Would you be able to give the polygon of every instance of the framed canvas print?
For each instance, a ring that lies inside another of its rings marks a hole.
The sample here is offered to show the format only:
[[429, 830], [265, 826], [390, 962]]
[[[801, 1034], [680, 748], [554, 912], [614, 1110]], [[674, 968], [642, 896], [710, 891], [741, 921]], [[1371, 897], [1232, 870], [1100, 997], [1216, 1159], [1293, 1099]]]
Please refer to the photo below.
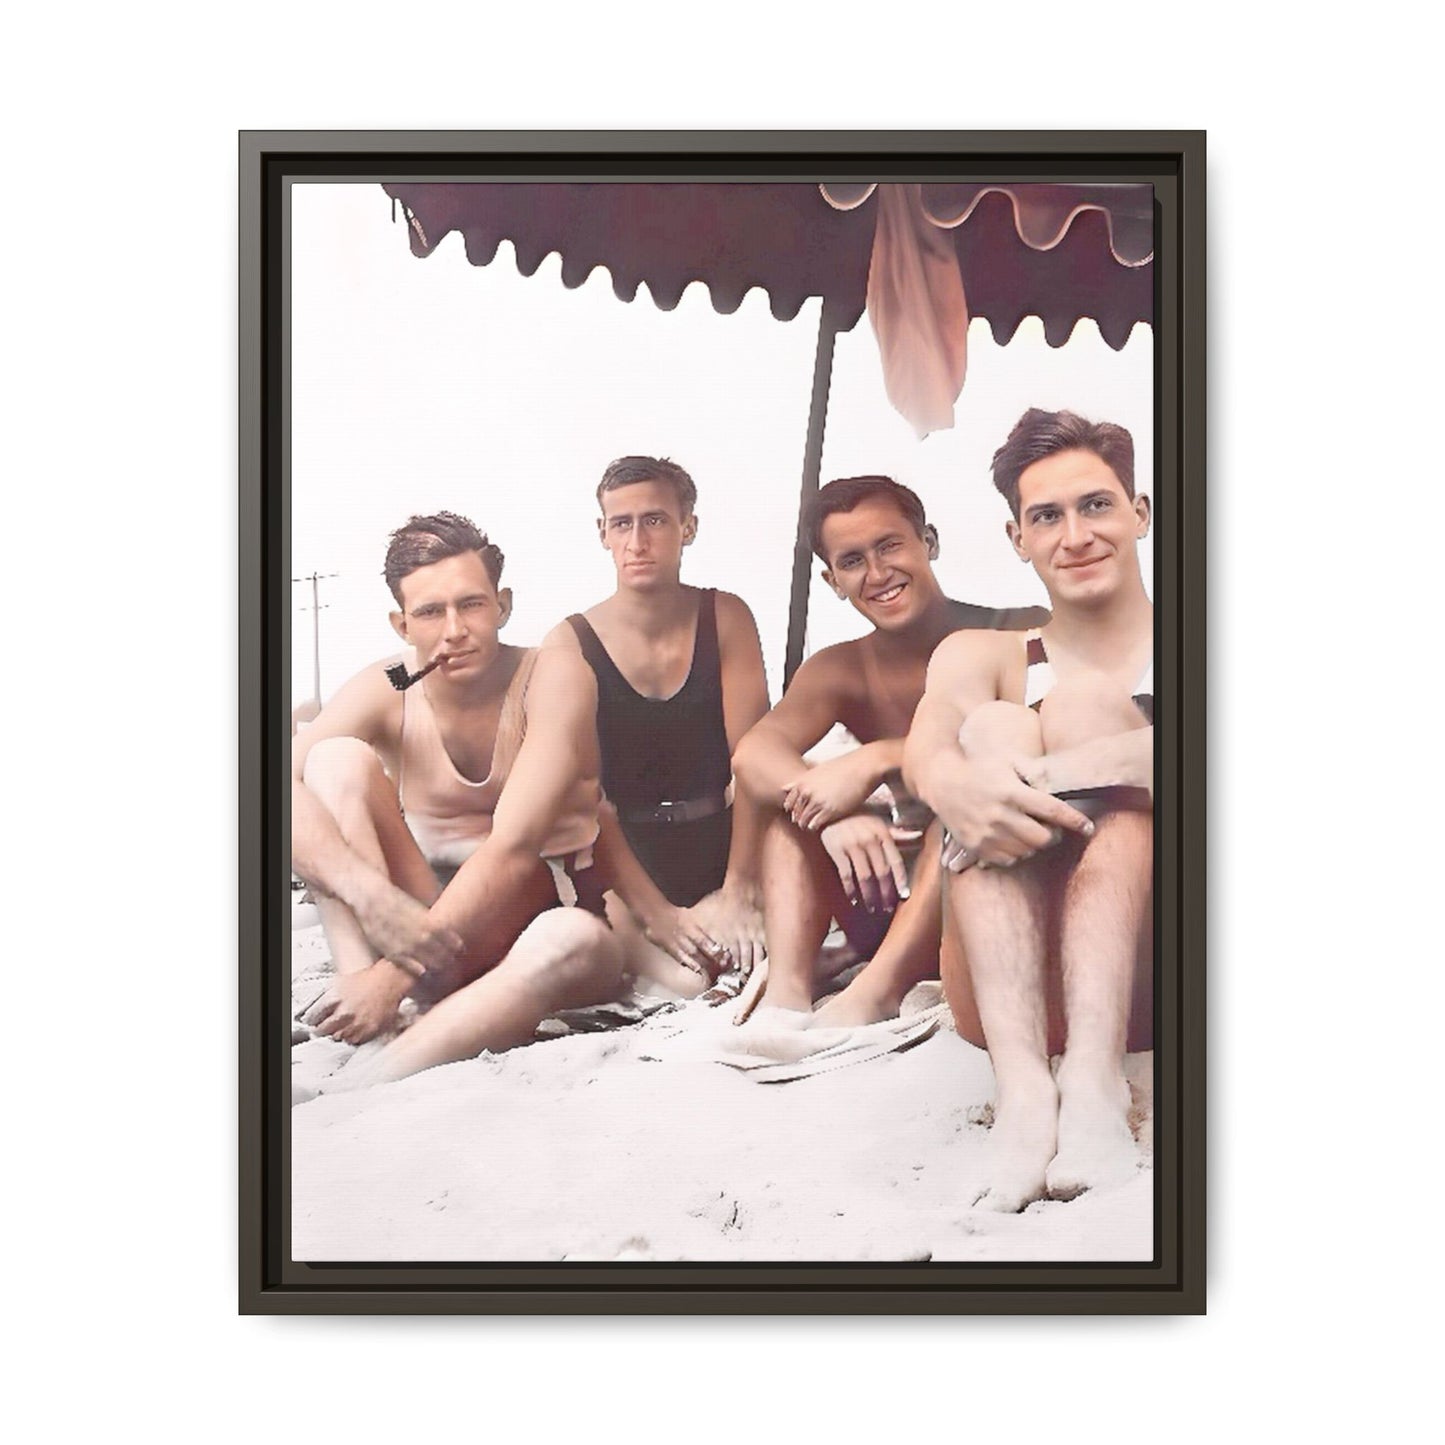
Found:
[[1204, 139], [1202, 133], [246, 133], [240, 139], [241, 896], [241, 1310], [246, 1312], [1198, 1312], [1204, 1308]]

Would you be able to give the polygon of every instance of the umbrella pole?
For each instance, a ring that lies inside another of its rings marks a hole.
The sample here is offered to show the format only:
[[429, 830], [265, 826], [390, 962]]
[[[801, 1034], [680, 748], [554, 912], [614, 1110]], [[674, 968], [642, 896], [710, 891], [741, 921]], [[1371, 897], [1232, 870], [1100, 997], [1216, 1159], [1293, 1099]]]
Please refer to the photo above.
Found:
[[838, 331], [825, 300], [823, 304], [818, 336], [794, 550], [788, 632], [783, 684], [785, 691], [801, 663], [805, 638], [812, 553], [805, 527], [806, 513], [811, 500], [818, 490], [836, 335]]

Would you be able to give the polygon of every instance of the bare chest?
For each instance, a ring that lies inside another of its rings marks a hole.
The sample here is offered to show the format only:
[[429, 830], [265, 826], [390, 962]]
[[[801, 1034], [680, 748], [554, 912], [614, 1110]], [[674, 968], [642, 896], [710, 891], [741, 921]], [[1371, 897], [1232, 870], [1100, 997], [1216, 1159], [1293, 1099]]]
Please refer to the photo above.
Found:
[[843, 719], [851, 732], [863, 743], [906, 736], [924, 690], [927, 668], [926, 660], [911, 658], [880, 658], [870, 651], [865, 651], [858, 660], [860, 664], [850, 708], [852, 719]]

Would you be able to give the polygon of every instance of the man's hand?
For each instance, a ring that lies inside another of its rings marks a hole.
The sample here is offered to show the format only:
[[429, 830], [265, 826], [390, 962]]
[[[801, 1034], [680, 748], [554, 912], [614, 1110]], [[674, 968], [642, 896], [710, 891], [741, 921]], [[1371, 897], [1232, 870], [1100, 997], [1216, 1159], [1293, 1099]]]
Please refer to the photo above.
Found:
[[876, 780], [861, 749], [812, 766], [785, 789], [782, 808], [797, 827], [816, 832], [839, 820], [857, 812], [876, 786]]
[[378, 952], [415, 978], [425, 974], [444, 974], [463, 948], [465, 942], [454, 930], [435, 925], [426, 906], [396, 886], [388, 883], [353, 901], [351, 905], [358, 922], [368, 940]]
[[668, 904], [643, 921], [644, 935], [654, 944], [685, 967], [712, 984], [730, 961], [723, 947], [712, 935], [694, 909], [680, 908]]
[[820, 832], [820, 841], [837, 869], [845, 893], [854, 905], [866, 908], [868, 912], [889, 911], [910, 894], [907, 871], [897, 842], [915, 840], [920, 836], [918, 830], [900, 829], [870, 814], [858, 814], [831, 824]]
[[406, 973], [381, 960], [358, 973], [340, 975], [304, 1017], [302, 1021], [318, 1029], [318, 1033], [352, 1044], [364, 1043], [390, 1028], [395, 1020], [399, 1004], [408, 991], [410, 980]]
[[726, 886], [703, 898], [687, 912], [718, 945], [726, 956], [725, 962], [736, 968], [745, 981], [757, 963], [764, 956], [765, 944], [763, 920], [756, 889]]
[[937, 812], [952, 836], [954, 845], [944, 865], [956, 872], [974, 863], [1000, 867], [1012, 866], [1057, 841], [1063, 828], [1089, 837], [1095, 826], [1084, 814], [1024, 781], [1020, 770], [1036, 760], [1019, 760], [1018, 766], [1000, 758], [960, 759], [955, 773], [936, 794]]

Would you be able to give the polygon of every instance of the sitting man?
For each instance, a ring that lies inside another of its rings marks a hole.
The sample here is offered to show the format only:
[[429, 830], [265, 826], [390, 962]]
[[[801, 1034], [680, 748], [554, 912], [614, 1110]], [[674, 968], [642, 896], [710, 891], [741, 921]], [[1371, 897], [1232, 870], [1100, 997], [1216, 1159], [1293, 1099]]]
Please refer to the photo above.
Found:
[[[815, 1016], [826, 1025], [849, 1026], [896, 1016], [904, 995], [916, 982], [938, 976], [941, 908], [938, 867], [925, 867], [912, 894], [898, 839], [911, 832], [898, 824], [930, 825], [934, 849], [940, 832], [911, 799], [896, 797], [892, 818], [864, 810], [864, 804], [885, 781], [897, 789], [905, 739], [924, 685], [928, 660], [942, 639], [962, 628], [1026, 628], [1048, 616], [1039, 609], [999, 611], [948, 599], [933, 572], [939, 541], [916, 493], [884, 476], [834, 480], [819, 490], [810, 510], [811, 547], [824, 563], [823, 579], [874, 626], [870, 635], [824, 649], [803, 663], [781, 701], [744, 739], [735, 758], [739, 779], [769, 818], [763, 849], [764, 907], [769, 970], [763, 1001], [772, 1023], [810, 1024], [818, 956], [832, 919], [839, 921], [856, 953], [872, 962]], [[840, 757], [810, 765], [802, 756], [840, 722], [862, 746]]]
[[[935, 654], [907, 746], [904, 777], [945, 824], [949, 935], [944, 952], [943, 982], [960, 1034], [989, 1051], [996, 1082], [995, 1114], [979, 1205], [1014, 1212], [1047, 1193], [1059, 1199], [1128, 1178], [1137, 1167], [1123, 1064], [1126, 1045], [1148, 1047], [1152, 976], [1146, 943], [1152, 890], [1152, 611], [1136, 550], [1150, 523], [1150, 502], [1134, 491], [1132, 438], [1121, 427], [1031, 408], [992, 459], [994, 480], [1013, 513], [1006, 529], [1017, 555], [1040, 575], [1053, 607], [1049, 623], [1026, 638], [966, 632], [949, 639]], [[1055, 1080], [1048, 1060], [1063, 1051]]]
[[[666, 459], [632, 455], [610, 463], [597, 489], [599, 535], [617, 570], [613, 595], [556, 627], [545, 641], [585, 661], [595, 678], [603, 787], [634, 858], [619, 857], [618, 881], [647, 937], [664, 952], [642, 970], [681, 995], [694, 994], [727, 966], [746, 974], [763, 948], [757, 892], [757, 817], [746, 801], [733, 801], [731, 753], [739, 740], [767, 709], [768, 697], [757, 627], [747, 605], [730, 593], [684, 585], [679, 578], [683, 552], [697, 536], [696, 486], [684, 468]], [[613, 917], [620, 930], [628, 930], [631, 919]]]
[[[592, 867], [600, 798], [591, 673], [572, 655], [503, 645], [498, 635], [511, 610], [510, 590], [499, 586], [504, 556], [468, 519], [447, 512], [413, 519], [391, 535], [384, 574], [398, 606], [390, 622], [408, 647], [400, 668], [370, 667], [346, 683], [293, 742], [292, 867], [314, 891], [339, 977], [308, 1015], [325, 1034], [356, 1044], [393, 1030], [406, 995], [429, 1007], [367, 1066], [368, 1078], [392, 1078], [443, 1062], [527, 1043], [541, 1020], [555, 1010], [603, 1001], [621, 987], [621, 948], [604, 920], [599, 869]], [[426, 673], [401, 691], [405, 667]]]

